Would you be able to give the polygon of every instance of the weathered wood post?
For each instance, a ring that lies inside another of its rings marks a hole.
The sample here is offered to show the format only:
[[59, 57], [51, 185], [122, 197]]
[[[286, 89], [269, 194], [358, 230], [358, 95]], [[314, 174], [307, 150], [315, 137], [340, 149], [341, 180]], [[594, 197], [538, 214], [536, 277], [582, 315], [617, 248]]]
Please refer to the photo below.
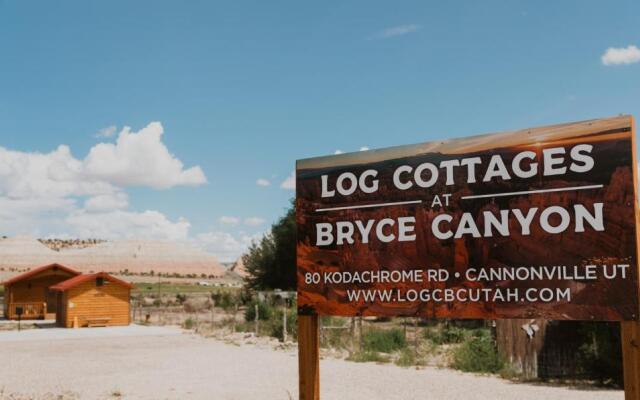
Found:
[[[640, 400], [640, 321], [622, 321], [620, 326], [623, 361], [623, 376], [624, 382], [625, 400]], [[637, 168], [632, 168], [634, 188], [634, 203], [636, 222], [636, 264], [638, 261], [638, 246], [640, 246], [640, 234], [638, 231], [638, 223], [640, 215], [638, 192], [638, 172]], [[631, 129], [633, 166], [636, 166], [638, 161], [636, 151], [636, 139], [635, 122], [633, 117], [631, 117]]]
[[[622, 345], [622, 362], [624, 381], [624, 396], [625, 400], [640, 400], [640, 321], [624, 321], [620, 323], [620, 341]], [[638, 206], [638, 169], [633, 167], [633, 182], [634, 202], [636, 221], [636, 264], [638, 261], [638, 246], [640, 246], [640, 233], [637, 228], [640, 217], [640, 210]], [[636, 152], [636, 126], [634, 118], [631, 116], [631, 146], [633, 154], [633, 165], [638, 165], [638, 158]]]
[[363, 350], [363, 320], [362, 316], [359, 316], [359, 351], [362, 352]]
[[350, 355], [352, 355], [355, 351], [355, 327], [356, 321], [355, 317], [351, 317], [350, 334], [351, 339], [350, 344]]
[[418, 355], [418, 338], [419, 334], [418, 329], [418, 317], [414, 317], [414, 355], [417, 359]]
[[319, 400], [319, 336], [318, 315], [298, 315], [298, 341], [299, 379], [299, 400]]
[[283, 298], [283, 343], [287, 343], [287, 303], [286, 299]]
[[254, 306], [255, 314], [254, 321], [254, 325], [255, 335], [258, 336], [259, 334], [259, 307], [257, 303]]
[[212, 299], [211, 314], [211, 326], [212, 330], [214, 329], [215, 317], [215, 300]]

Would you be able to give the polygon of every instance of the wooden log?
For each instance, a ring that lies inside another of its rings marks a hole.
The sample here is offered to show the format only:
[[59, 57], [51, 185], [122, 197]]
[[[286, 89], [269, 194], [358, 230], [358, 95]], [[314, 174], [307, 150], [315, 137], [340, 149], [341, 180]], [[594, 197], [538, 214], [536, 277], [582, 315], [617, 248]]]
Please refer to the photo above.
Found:
[[319, 400], [319, 336], [318, 315], [298, 315], [298, 341], [299, 379], [299, 400]]

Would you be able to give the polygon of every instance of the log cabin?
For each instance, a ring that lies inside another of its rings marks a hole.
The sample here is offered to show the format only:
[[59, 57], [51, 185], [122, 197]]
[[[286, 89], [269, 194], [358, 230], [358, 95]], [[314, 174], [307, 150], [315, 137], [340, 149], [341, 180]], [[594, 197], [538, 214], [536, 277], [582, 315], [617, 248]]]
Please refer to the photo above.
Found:
[[57, 311], [57, 304], [56, 293], [50, 290], [50, 287], [54, 285], [80, 275], [80, 272], [74, 270], [68, 267], [54, 263], [29, 270], [2, 283], [4, 286], [4, 314], [5, 318], [14, 320], [19, 318], [24, 319], [54, 319]]
[[61, 327], [84, 327], [130, 325], [130, 292], [133, 286], [129, 283], [118, 279], [104, 272], [79, 275], [50, 287], [51, 290], [57, 292], [57, 307], [56, 324]]

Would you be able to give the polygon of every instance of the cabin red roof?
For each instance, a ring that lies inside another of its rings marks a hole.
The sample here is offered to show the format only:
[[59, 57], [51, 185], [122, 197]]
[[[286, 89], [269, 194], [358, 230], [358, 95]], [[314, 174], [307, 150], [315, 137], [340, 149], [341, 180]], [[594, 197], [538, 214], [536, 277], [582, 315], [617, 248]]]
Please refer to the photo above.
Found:
[[97, 272], [99, 273], [88, 274], [84, 274], [76, 276], [65, 281], [59, 283], [50, 287], [51, 290], [58, 291], [65, 291], [70, 289], [80, 284], [100, 277], [111, 282], [130, 288], [134, 288], [132, 284], [116, 278], [110, 275], [105, 272]]
[[57, 269], [65, 271], [69, 273], [77, 276], [81, 274], [80, 272], [60, 264], [55, 263], [46, 265], [40, 267], [34, 268], [28, 271], [13, 277], [1, 283], [4, 285], [8, 285], [27, 279], [47, 270], [52, 269]]

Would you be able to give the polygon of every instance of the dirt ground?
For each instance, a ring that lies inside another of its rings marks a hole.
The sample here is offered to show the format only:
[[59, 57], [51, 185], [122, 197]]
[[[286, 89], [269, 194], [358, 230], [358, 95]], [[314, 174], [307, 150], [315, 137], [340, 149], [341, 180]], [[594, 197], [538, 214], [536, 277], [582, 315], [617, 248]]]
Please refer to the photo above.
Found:
[[[19, 332], [0, 332], [0, 347], [3, 361], [0, 365], [0, 399], [184, 399], [285, 400], [297, 398], [297, 361], [295, 348], [274, 350], [272, 342], [259, 341], [255, 344], [238, 345], [182, 332], [179, 328], [132, 326], [129, 327], [69, 330], [61, 329], [42, 329]], [[421, 369], [397, 367], [393, 365], [361, 364], [332, 359], [321, 360], [321, 399], [360, 400], [392, 399], [509, 400], [555, 400], [623, 400], [623, 393], [619, 391], [584, 389], [513, 383], [493, 377], [477, 376], [444, 369], [428, 368]]]

